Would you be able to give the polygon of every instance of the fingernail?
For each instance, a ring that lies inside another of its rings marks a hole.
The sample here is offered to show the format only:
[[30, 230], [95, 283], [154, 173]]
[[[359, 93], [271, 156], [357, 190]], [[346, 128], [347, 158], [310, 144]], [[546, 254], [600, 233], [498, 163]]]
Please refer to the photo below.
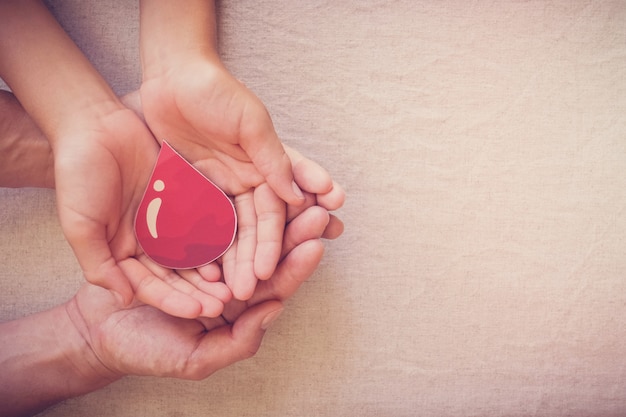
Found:
[[268, 314], [263, 320], [261, 324], [261, 329], [266, 330], [270, 327], [275, 320], [282, 314], [283, 310], [284, 309], [279, 309]]
[[305, 197], [304, 196], [301, 190], [297, 184], [293, 180], [292, 185], [293, 191], [300, 200], [304, 200]]

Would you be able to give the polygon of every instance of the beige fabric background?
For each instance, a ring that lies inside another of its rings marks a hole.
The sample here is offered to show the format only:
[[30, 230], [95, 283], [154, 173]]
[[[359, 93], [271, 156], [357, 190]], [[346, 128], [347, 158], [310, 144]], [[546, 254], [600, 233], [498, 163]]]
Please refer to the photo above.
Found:
[[[200, 382], [130, 377], [90, 395], [69, 401], [45, 412], [44, 416], [455, 416], [626, 416], [626, 1], [421, 1], [241, 0], [220, 2], [220, 43], [227, 66], [266, 102], [282, 139], [324, 165], [347, 190], [348, 199], [340, 214], [346, 224], [345, 236], [327, 244], [327, 253], [318, 272], [305, 284], [267, 336], [259, 355]], [[1, 189], [0, 193], [1, 319], [11, 319], [55, 305], [71, 296], [83, 278], [56, 222], [53, 191]], [[138, 61], [138, 8], [136, 1], [56, 0], [49, 2], [68, 31], [120, 95], [137, 88], [141, 76]]]

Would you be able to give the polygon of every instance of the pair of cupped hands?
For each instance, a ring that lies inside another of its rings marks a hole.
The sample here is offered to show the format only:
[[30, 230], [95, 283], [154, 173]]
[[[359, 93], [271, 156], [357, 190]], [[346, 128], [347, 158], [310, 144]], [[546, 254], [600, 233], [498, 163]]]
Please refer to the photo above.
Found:
[[[258, 347], [263, 331], [282, 309], [282, 304], [313, 272], [320, 262], [324, 249], [321, 239], [334, 239], [343, 232], [343, 223], [330, 212], [341, 207], [345, 197], [344, 191], [321, 166], [280, 142], [266, 108], [259, 99], [218, 62], [198, 60], [185, 63], [153, 78], [144, 80], [139, 90], [123, 98], [108, 111], [84, 123], [78, 114], [73, 132], [81, 138], [65, 138], [70, 147], [60, 142], [54, 147], [55, 171], [58, 211], [63, 231], [91, 285], [85, 285], [67, 305], [67, 310], [75, 326], [96, 353], [99, 361], [115, 374], [156, 374], [200, 379], [221, 367], [250, 355]], [[142, 252], [134, 234], [133, 221], [164, 138], [196, 168], [233, 199], [238, 218], [238, 230], [234, 243], [220, 259], [208, 265], [188, 270], [170, 270], [156, 264]], [[210, 350], [210, 358], [200, 355]]]

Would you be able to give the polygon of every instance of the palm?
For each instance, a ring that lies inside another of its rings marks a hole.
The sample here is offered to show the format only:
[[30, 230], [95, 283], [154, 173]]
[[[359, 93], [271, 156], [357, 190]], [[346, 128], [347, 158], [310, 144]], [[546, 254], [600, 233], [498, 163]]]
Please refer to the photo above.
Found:
[[239, 219], [238, 238], [225, 257], [225, 278], [236, 298], [245, 299], [250, 297], [257, 279], [269, 279], [277, 263], [285, 220], [285, 205], [275, 193], [259, 168], [258, 158], [267, 152], [282, 154], [284, 168], [288, 167], [288, 174], [283, 179], [292, 177], [289, 160], [275, 134], [270, 118], [261, 102], [222, 67], [211, 64], [206, 61], [188, 62], [166, 76], [145, 81], [140, 89], [142, 110], [147, 123], [159, 141], [165, 139], [198, 169], [233, 198]]
[[[63, 229], [78, 258], [88, 279], [93, 282], [102, 279], [101, 265], [114, 265], [117, 260], [135, 255], [136, 248], [132, 234], [132, 208], [137, 206], [142, 184], [150, 173], [150, 156], [154, 155], [156, 146], [139, 126], [130, 112], [120, 111], [102, 122], [100, 126], [92, 127], [78, 140], [71, 141], [72, 147], [62, 147], [55, 153], [55, 174], [59, 213]], [[135, 158], [141, 145], [149, 158]], [[111, 280], [119, 278], [115, 273]], [[119, 143], [126, 143], [122, 148]]]
[[185, 317], [194, 317], [200, 315], [219, 315], [222, 307], [221, 299], [228, 299], [222, 284], [205, 282], [197, 272], [186, 272], [185, 280], [173, 271], [158, 267], [143, 255], [137, 244], [132, 226], [136, 209], [151, 171], [159, 147], [148, 131], [135, 114], [128, 110], [121, 110], [104, 118], [98, 127], [93, 126], [70, 148], [60, 148], [55, 156], [55, 171], [59, 213], [63, 230], [75, 252], [88, 281], [116, 291], [124, 295], [127, 303], [134, 292], [139, 300], [175, 315]]
[[176, 373], [185, 372], [185, 366], [207, 329], [201, 321], [177, 318], [166, 314], [152, 307], [142, 304], [133, 306], [127, 309], [120, 309], [115, 299], [107, 292], [98, 287], [86, 285], [79, 290], [73, 301], [77, 305], [88, 330], [85, 336], [101, 361], [112, 370], [121, 374], [168, 376], [180, 376]]
[[[254, 95], [222, 68], [203, 61], [192, 63], [186, 63], [166, 76], [145, 81], [140, 90], [144, 115], [147, 123], [159, 141], [165, 139], [200, 170], [229, 194], [238, 195], [265, 181], [252, 161], [258, 150], [253, 141], [273, 130], [270, 119], [261, 102]], [[275, 148], [280, 145], [276, 137], [271, 145]]]
[[282, 259], [273, 277], [256, 288], [252, 298], [248, 302], [231, 301], [228, 305], [228, 320], [235, 323], [227, 325], [220, 319], [187, 319], [175, 318], [149, 306], [137, 303], [127, 308], [121, 307], [116, 299], [108, 292], [99, 287], [84, 285], [71, 301], [68, 309], [77, 328], [100, 361], [111, 371], [122, 374], [169, 376], [192, 379], [200, 379], [231, 363], [246, 358], [256, 351], [263, 335], [262, 322], [268, 314], [281, 308], [280, 300], [288, 299], [313, 272], [319, 263], [323, 252], [323, 246], [319, 240], [328, 222], [328, 212], [318, 207], [310, 207], [299, 214], [287, 224]]
[[[306, 160], [300, 176], [293, 168], [289, 157], [285, 149], [278, 139], [267, 111], [259, 99], [227, 72], [221, 64], [199, 59], [185, 62], [161, 76], [143, 81], [140, 91], [142, 110], [147, 124], [159, 140], [167, 139], [183, 156], [233, 198], [239, 219], [238, 239], [224, 257], [224, 277], [234, 296], [242, 301], [251, 297], [258, 279], [267, 280], [272, 274], [278, 262], [286, 214], [285, 196], [294, 191], [292, 184], [294, 176], [297, 184], [308, 193], [323, 194], [331, 192], [333, 185], [329, 175], [318, 166], [298, 155], [299, 160]], [[327, 209], [339, 208], [332, 203]], [[298, 198], [293, 204], [303, 204]], [[339, 189], [336, 195], [344, 193]]]
[[[279, 264], [271, 279], [259, 282], [250, 298], [244, 301], [238, 300], [233, 300], [225, 305], [222, 317], [231, 322], [235, 320], [247, 309], [259, 303], [269, 299], [286, 300], [296, 291], [305, 279], [309, 277], [315, 269], [320, 261], [323, 253], [323, 247], [318, 239], [324, 236], [329, 227], [333, 228], [330, 214], [323, 208], [313, 205], [303, 209], [288, 210], [288, 222], [285, 228], [285, 236], [282, 245]], [[337, 238], [342, 232], [331, 233], [328, 238]]]

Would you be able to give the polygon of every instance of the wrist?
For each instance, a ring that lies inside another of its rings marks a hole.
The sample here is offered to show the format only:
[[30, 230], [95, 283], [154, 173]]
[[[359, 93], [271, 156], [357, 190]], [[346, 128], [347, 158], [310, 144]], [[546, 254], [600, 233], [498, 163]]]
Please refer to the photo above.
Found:
[[114, 94], [108, 95], [106, 90], [100, 90], [98, 95], [96, 91], [92, 96], [86, 96], [76, 97], [72, 104], [73, 111], [64, 113], [64, 115], [56, 120], [56, 124], [52, 128], [48, 129], [45, 133], [55, 153], [62, 147], [71, 148], [75, 143], [79, 143], [87, 139], [91, 133], [98, 133], [109, 125], [108, 119], [112, 119], [117, 113], [130, 111]]
[[78, 123], [84, 123], [83, 116], [86, 111], [110, 112], [111, 103], [115, 104], [117, 98], [105, 81], [69, 37], [40, 0], [0, 2], [0, 15], [10, 16], [0, 26], [0, 53], [3, 58], [0, 62], [0, 75], [9, 86], [21, 103], [53, 145], [59, 137], [63, 137], [64, 131]]
[[220, 60], [217, 47], [217, 39], [214, 2], [205, 0], [188, 0], [184, 2], [169, 0], [142, 0], [140, 14], [140, 51], [142, 67], [143, 81], [164, 75], [173, 68], [192, 59], [200, 57], [218, 64]]
[[72, 299], [63, 305], [63, 315], [64, 331], [58, 333], [59, 337], [64, 340], [65, 349], [67, 353], [66, 358], [71, 364], [71, 375], [75, 384], [70, 390], [70, 394], [79, 395], [99, 389], [123, 377], [124, 375], [109, 368], [102, 362], [94, 350], [94, 343], [91, 339], [88, 327], [79, 308], [75, 298]]
[[195, 63], [200, 63], [203, 65], [209, 65], [217, 69], [223, 69], [225, 68], [218, 54], [204, 50], [199, 49], [175, 50], [170, 50], [161, 46], [155, 46], [156, 51], [153, 51], [150, 58], [142, 54], [141, 62], [142, 70], [142, 84], [154, 79], [160, 79], [169, 78], [172, 74], [176, 74], [182, 69], [187, 69]]
[[0, 403], [6, 415], [16, 415], [33, 414], [55, 403], [96, 390], [120, 378], [98, 362], [93, 352], [70, 318], [65, 304], [52, 309], [16, 320], [0, 324], [0, 371], [4, 377], [0, 379]]

